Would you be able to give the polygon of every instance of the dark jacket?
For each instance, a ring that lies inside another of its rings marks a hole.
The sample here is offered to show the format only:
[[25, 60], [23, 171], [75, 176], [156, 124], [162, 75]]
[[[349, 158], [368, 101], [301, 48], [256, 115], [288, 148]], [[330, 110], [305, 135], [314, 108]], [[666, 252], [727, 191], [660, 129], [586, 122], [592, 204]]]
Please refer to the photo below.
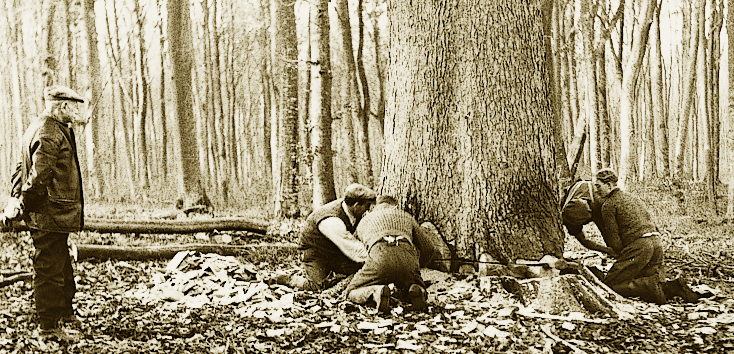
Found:
[[344, 257], [342, 251], [330, 240], [319, 231], [318, 226], [321, 221], [329, 217], [337, 217], [341, 219], [350, 233], [354, 233], [356, 225], [352, 225], [347, 214], [342, 207], [343, 198], [339, 198], [318, 208], [312, 213], [308, 217], [302, 230], [299, 242], [299, 249], [305, 250], [310, 249], [325, 257]]
[[641, 200], [633, 195], [615, 188], [606, 199], [601, 207], [601, 220], [595, 222], [601, 233], [605, 243], [617, 253], [621, 253], [624, 248], [647, 233], [658, 232], [650, 214]]
[[83, 196], [81, 175], [73, 130], [65, 124], [48, 115], [42, 115], [28, 127], [22, 139], [21, 160], [18, 164], [14, 175], [11, 197], [22, 198], [24, 205], [25, 220], [29, 228], [52, 232], [77, 232], [83, 227]]

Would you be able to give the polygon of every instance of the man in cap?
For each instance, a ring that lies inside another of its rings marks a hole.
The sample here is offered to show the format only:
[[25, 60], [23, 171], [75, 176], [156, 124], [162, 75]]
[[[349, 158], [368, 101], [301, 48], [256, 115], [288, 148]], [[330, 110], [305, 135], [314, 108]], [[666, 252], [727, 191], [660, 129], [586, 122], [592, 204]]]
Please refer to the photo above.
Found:
[[[660, 241], [660, 234], [643, 202], [635, 196], [619, 189], [617, 185], [617, 175], [612, 169], [606, 168], [597, 172], [590, 204], [590, 216], [600, 231], [606, 246], [602, 246], [585, 239], [583, 232], [579, 227], [567, 225], [573, 223], [574, 207], [564, 211], [564, 221], [570, 233], [575, 235], [584, 246], [607, 253], [616, 258], [615, 263], [603, 279], [604, 283], [621, 295], [627, 297], [639, 297], [644, 301], [662, 304], [676, 296], [682, 297], [684, 301], [697, 301], [698, 297], [690, 289], [681, 277], [666, 283], [663, 266], [663, 251]], [[575, 215], [581, 215], [577, 207]]]
[[398, 208], [398, 202], [391, 196], [383, 195], [377, 198], [375, 209], [364, 217], [357, 227], [356, 235], [365, 245], [368, 251], [368, 257], [363, 267], [357, 272], [345, 291], [348, 299], [353, 302], [363, 304], [373, 300], [379, 312], [389, 312], [391, 292], [387, 285], [393, 282], [401, 299], [410, 303], [410, 310], [423, 311], [427, 306], [427, 295], [424, 282], [421, 277], [420, 268], [428, 265], [435, 253], [427, 230], [420, 226], [411, 214]]
[[367, 257], [367, 251], [362, 243], [353, 236], [355, 230], [365, 212], [374, 204], [377, 194], [371, 189], [363, 185], [354, 183], [346, 187], [343, 198], [337, 199], [318, 208], [311, 213], [306, 220], [302, 230], [299, 242], [299, 249], [303, 251], [303, 264], [305, 277], [277, 274], [269, 281], [303, 290], [320, 291], [325, 288], [325, 280], [333, 273], [348, 275], [356, 273], [365, 261]]
[[72, 123], [87, 123], [77, 114], [76, 103], [84, 102], [83, 98], [71, 89], [63, 86], [51, 86], [44, 89], [45, 110], [27, 129], [22, 138], [21, 157], [12, 178], [12, 187], [9, 200], [2, 217], [4, 223], [23, 219], [29, 227], [35, 249], [33, 263], [35, 271], [34, 286], [34, 297], [42, 336], [66, 340], [72, 339], [61, 325], [81, 326], [72, 307], [72, 300], [76, 291], [73, 270], [67, 244], [69, 233], [81, 230], [83, 223], [83, 196], [81, 175]]

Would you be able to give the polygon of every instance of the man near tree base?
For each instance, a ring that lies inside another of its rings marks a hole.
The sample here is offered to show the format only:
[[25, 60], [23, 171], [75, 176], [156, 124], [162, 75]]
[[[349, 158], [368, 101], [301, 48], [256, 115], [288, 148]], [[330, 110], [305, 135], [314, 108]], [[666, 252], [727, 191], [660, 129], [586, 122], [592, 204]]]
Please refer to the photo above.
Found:
[[83, 98], [71, 89], [61, 86], [50, 86], [44, 90], [45, 110], [28, 128], [22, 138], [21, 159], [13, 176], [11, 195], [3, 214], [4, 222], [23, 219], [29, 227], [35, 250], [33, 265], [35, 270], [34, 285], [34, 297], [42, 337], [72, 340], [61, 324], [79, 326], [79, 321], [74, 314], [71, 303], [76, 291], [72, 265], [67, 245], [69, 233], [81, 230], [83, 223], [83, 202], [82, 183], [76, 145], [72, 123], [87, 123], [77, 113], [75, 102], [84, 102]]
[[299, 247], [303, 252], [302, 261], [306, 277], [294, 276], [286, 274], [277, 274], [268, 282], [284, 285], [303, 290], [318, 291], [324, 290], [326, 281], [331, 273], [350, 275], [356, 273], [362, 266], [367, 257], [367, 251], [362, 243], [355, 238], [353, 234], [364, 213], [374, 204], [377, 194], [371, 189], [363, 185], [354, 183], [345, 188], [344, 197], [328, 203], [316, 209], [308, 217], [303, 228], [299, 242]]
[[398, 208], [397, 200], [390, 196], [379, 196], [374, 210], [364, 217], [357, 228], [356, 235], [364, 244], [368, 251], [368, 257], [364, 265], [356, 274], [346, 289], [347, 299], [353, 302], [363, 304], [374, 301], [379, 312], [389, 312], [391, 293], [388, 284], [393, 283], [399, 293], [404, 294], [406, 299], [411, 305], [410, 310], [423, 311], [427, 306], [427, 295], [424, 282], [420, 274], [420, 268], [426, 266], [432, 259], [435, 253], [426, 230], [416, 222], [412, 215]]
[[[563, 209], [563, 220], [570, 234], [574, 235], [584, 247], [609, 254], [617, 260], [603, 279], [604, 283], [621, 295], [627, 297], [639, 297], [644, 301], [663, 304], [677, 295], [687, 301], [697, 301], [698, 297], [692, 292], [683, 279], [679, 278], [666, 283], [663, 266], [663, 251], [660, 240], [660, 234], [653, 222], [650, 214], [640, 199], [633, 195], [619, 189], [616, 184], [618, 179], [616, 173], [607, 167], [598, 171], [592, 189], [589, 181], [579, 182], [571, 188]], [[581, 226], [593, 220], [601, 233], [606, 245], [601, 245], [585, 237]]]

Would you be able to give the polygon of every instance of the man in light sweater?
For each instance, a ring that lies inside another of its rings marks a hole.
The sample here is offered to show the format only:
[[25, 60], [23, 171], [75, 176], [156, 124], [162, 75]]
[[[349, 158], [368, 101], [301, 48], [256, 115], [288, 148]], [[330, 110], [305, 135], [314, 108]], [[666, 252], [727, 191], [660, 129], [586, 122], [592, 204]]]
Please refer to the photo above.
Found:
[[356, 230], [356, 235], [364, 244], [368, 251], [368, 257], [363, 267], [357, 272], [346, 290], [347, 299], [353, 302], [363, 304], [374, 301], [379, 312], [387, 312], [391, 309], [390, 302], [391, 294], [388, 284], [393, 283], [400, 294], [405, 294], [405, 300], [411, 304], [411, 310], [422, 311], [427, 308], [427, 295], [424, 282], [420, 274], [420, 268], [425, 266], [432, 260], [435, 252], [426, 230], [418, 224], [412, 215], [398, 208], [397, 202], [392, 196], [380, 196], [374, 209], [363, 218]]
[[367, 258], [367, 251], [362, 242], [356, 239], [353, 234], [364, 213], [374, 204], [377, 194], [371, 189], [363, 185], [354, 183], [348, 186], [345, 190], [343, 198], [339, 198], [316, 209], [307, 217], [299, 242], [299, 249], [303, 251], [302, 261], [306, 277], [276, 274], [270, 282], [285, 285], [302, 290], [321, 291], [325, 288], [325, 281], [331, 273], [350, 275], [358, 271]]

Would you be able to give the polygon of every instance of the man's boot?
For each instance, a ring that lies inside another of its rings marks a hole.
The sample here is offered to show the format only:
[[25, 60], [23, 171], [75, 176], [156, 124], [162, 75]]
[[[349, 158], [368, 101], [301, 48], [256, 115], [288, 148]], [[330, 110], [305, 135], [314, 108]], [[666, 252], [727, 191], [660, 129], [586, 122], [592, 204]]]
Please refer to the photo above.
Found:
[[387, 285], [374, 285], [357, 288], [352, 290], [347, 295], [347, 299], [352, 302], [364, 305], [373, 301], [378, 312], [389, 313], [391, 309], [391, 291]]
[[409, 302], [412, 306], [412, 311], [424, 311], [427, 307], [427, 293], [425, 289], [421, 286], [417, 284], [412, 284], [409, 288], [407, 297]]
[[679, 277], [677, 278], [663, 283], [662, 288], [665, 295], [667, 299], [672, 299], [676, 297], [680, 297], [684, 302], [689, 303], [697, 302], [699, 299], [699, 295], [692, 290], [688, 285], [685, 279]]
[[656, 275], [635, 279], [625, 284], [620, 284], [612, 286], [612, 289], [624, 297], [638, 297], [644, 301], [661, 305], [666, 303], [667, 299], [663, 290], [662, 283], [660, 282], [660, 278], [656, 273]]

